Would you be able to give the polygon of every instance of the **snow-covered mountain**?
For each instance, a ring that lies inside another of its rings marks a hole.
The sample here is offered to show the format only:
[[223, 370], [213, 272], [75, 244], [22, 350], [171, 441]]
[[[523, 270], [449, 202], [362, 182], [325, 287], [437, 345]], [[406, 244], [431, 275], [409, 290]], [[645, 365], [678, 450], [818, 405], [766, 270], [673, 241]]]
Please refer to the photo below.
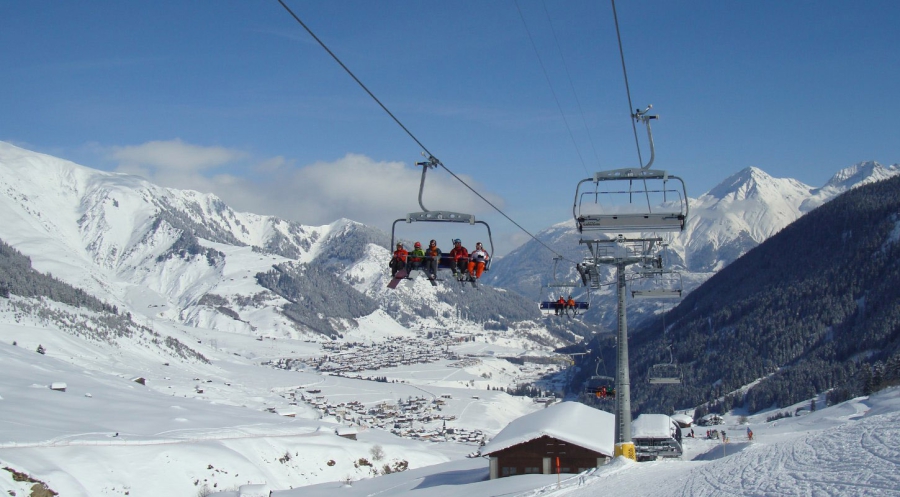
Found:
[[[356, 329], [356, 320], [382, 309], [406, 324], [424, 316], [439, 324], [457, 318], [459, 303], [466, 304], [471, 321], [484, 322], [503, 315], [502, 327], [538, 316], [518, 295], [503, 299], [497, 310], [479, 313], [456, 289], [435, 289], [420, 280], [411, 288], [387, 292], [388, 237], [382, 231], [343, 218], [325, 226], [307, 226], [272, 217], [234, 211], [214, 195], [160, 187], [135, 176], [99, 171], [0, 142], [0, 213], [5, 221], [0, 226], [0, 239], [27, 255], [37, 271], [48, 273], [119, 308], [155, 320], [258, 336], [322, 339]], [[531, 330], [532, 336], [542, 335], [547, 343], [560, 343], [542, 330]], [[353, 296], [352, 303], [334, 296]], [[258, 276], [273, 273], [264, 281]]]
[[[727, 178], [708, 192], [695, 199], [690, 199], [690, 214], [685, 230], [681, 233], [663, 235], [669, 245], [667, 259], [671, 267], [681, 272], [685, 291], [691, 291], [712, 275], [814, 208], [852, 188], [900, 174], [900, 165], [885, 166], [871, 161], [857, 164], [839, 171], [822, 188], [815, 188], [793, 179], [773, 177], [756, 167], [749, 167]], [[503, 264], [496, 264], [490, 276], [493, 284], [509, 288], [537, 299], [543, 285], [555, 282], [578, 282], [572, 263], [561, 262], [554, 273], [553, 255], [539, 243], [532, 240], [507, 255]], [[584, 247], [578, 244], [579, 236], [572, 220], [567, 220], [538, 233], [536, 237], [570, 261], [579, 261], [588, 254]], [[589, 314], [609, 327], [615, 324], [614, 306], [600, 304], [614, 297], [614, 291], [603, 287], [592, 296], [595, 304]], [[634, 318], [639, 321], [643, 312], [659, 310], [663, 304], [646, 303], [635, 307]], [[544, 288], [544, 299], [549, 298], [547, 292], [560, 291]], [[607, 280], [612, 282], [612, 271], [610, 267]]]
[[[550, 479], [483, 482], [486, 462], [462, 457], [475, 448], [464, 444], [426, 442], [398, 437], [379, 427], [364, 428], [354, 442], [335, 433], [348, 425], [345, 412], [319, 410], [318, 403], [356, 401], [370, 407], [420, 396], [447, 399], [440, 412], [454, 418], [447, 427], [496, 433], [508, 422], [542, 406], [495, 388], [554, 375], [553, 367], [517, 366], [501, 356], [523, 350], [550, 363], [554, 358], [534, 349], [563, 344], [566, 333], [583, 322], [555, 324], [537, 319], [533, 303], [501, 288], [484, 287], [478, 292], [462, 292], [454, 285], [433, 288], [423, 280], [387, 293], [387, 236], [379, 230], [343, 219], [319, 228], [232, 210], [216, 196], [159, 187], [133, 176], [101, 172], [0, 142], [0, 239], [28, 257], [13, 256], [16, 265], [58, 278], [113, 306], [118, 312], [97, 311], [45, 297], [22, 296], [0, 284], [0, 355], [7, 370], [0, 381], [0, 489], [23, 496], [38, 480], [66, 495], [202, 495], [262, 481], [285, 495], [301, 494], [303, 485], [345, 481], [385, 474], [408, 465], [413, 488], [447, 494], [495, 495], [523, 483], [522, 492], [555, 483]], [[412, 327], [457, 331], [456, 341], [431, 348], [453, 351], [457, 358], [363, 373], [390, 376], [390, 382], [322, 373], [304, 362], [326, 354], [343, 355], [351, 341], [379, 340], [394, 345], [427, 334]], [[709, 199], [709, 226], [748, 236], [773, 211], [754, 204], [769, 182], [761, 171], [752, 170]], [[531, 257], [506, 258], [491, 271], [507, 281], [536, 285], [523, 294], [532, 296], [553, 267], [539, 245], [527, 244], [516, 251]], [[862, 181], [898, 170], [863, 164], [803, 198], [828, 198]], [[570, 221], [546, 229], [540, 236], [576, 260], [582, 256]], [[672, 258], [691, 265], [690, 236], [672, 242]], [[360, 492], [399, 493], [395, 479], [359, 486]], [[728, 236], [720, 236], [714, 269], [738, 257], [719, 253]], [[694, 455], [719, 453], [719, 447], [698, 439]], [[617, 474], [636, 474], [648, 466], [605, 468]], [[287, 356], [297, 360], [298, 368], [270, 367]], [[450, 460], [448, 469], [430, 473], [425, 466]], [[750, 420], [765, 435], [764, 413]], [[778, 231], [783, 217], [761, 232], [766, 236]], [[387, 456], [372, 467], [376, 451]], [[801, 216], [812, 203], [796, 208]], [[759, 204], [774, 203], [775, 193]]]

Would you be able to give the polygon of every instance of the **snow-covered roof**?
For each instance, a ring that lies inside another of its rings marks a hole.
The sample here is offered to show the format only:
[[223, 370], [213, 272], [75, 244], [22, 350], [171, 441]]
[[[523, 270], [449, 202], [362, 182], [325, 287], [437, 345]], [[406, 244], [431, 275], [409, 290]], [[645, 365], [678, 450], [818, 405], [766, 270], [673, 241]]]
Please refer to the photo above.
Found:
[[271, 496], [269, 486], [266, 484], [247, 484], [239, 487], [239, 497], [267, 497]]
[[485, 455], [542, 437], [547, 436], [583, 447], [611, 457], [614, 452], [615, 417], [611, 414], [576, 402], [561, 402], [511, 421], [508, 425], [480, 450], [481, 455]]
[[632, 438], [642, 439], [643, 438], [667, 438], [673, 436], [674, 427], [672, 418], [663, 414], [642, 414], [632, 422]]
[[670, 417], [680, 425], [684, 427], [690, 426], [693, 422], [693, 418], [689, 415], [685, 414], [675, 414]]

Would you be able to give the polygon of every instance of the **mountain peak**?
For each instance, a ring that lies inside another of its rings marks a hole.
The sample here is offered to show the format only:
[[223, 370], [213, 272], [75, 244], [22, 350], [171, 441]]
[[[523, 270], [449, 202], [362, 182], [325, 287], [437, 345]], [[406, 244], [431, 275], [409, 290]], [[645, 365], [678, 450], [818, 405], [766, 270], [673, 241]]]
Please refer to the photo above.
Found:
[[777, 184], [783, 180], [774, 178], [764, 171], [756, 167], [750, 166], [730, 176], [706, 194], [720, 200], [727, 198], [738, 200], [759, 196], [764, 191], [774, 188], [778, 188]]
[[838, 188], [844, 190], [857, 185], [878, 181], [894, 176], [900, 172], [895, 166], [886, 167], [875, 161], [863, 161], [838, 171], [826, 184], [823, 188]]

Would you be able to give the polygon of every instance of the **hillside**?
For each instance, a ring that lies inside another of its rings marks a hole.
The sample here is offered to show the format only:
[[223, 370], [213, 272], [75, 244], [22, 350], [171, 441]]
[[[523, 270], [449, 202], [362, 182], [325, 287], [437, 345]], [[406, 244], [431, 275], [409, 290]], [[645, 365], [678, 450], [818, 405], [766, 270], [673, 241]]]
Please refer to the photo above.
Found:
[[[250, 336], [284, 337], [327, 340], [355, 329], [357, 320], [381, 308], [399, 322], [444, 325], [458, 318], [460, 308], [469, 323], [492, 323], [497, 330], [517, 327], [540, 316], [528, 299], [485, 287], [479, 297], [456, 285], [403, 287], [397, 292], [387, 290], [388, 237], [383, 231], [342, 218], [324, 226], [307, 226], [269, 216], [236, 212], [214, 195], [159, 187], [135, 176], [103, 172], [0, 142], [0, 213], [6, 221], [0, 228], [0, 239], [29, 257], [36, 271], [52, 275], [113, 306], [157, 322], [228, 330]], [[552, 326], [548, 329], [538, 326], [532, 334], [540, 345], [559, 345], [574, 339], [571, 333]], [[490, 308], [482, 304], [484, 294], [492, 295]]]
[[[900, 254], [900, 178], [895, 177], [853, 189], [805, 215], [709, 279], [664, 316], [631, 330], [632, 383], [635, 412], [668, 412], [719, 398], [719, 404], [705, 407], [714, 411], [743, 405], [751, 412], [788, 405], [827, 391], [829, 402], [836, 402], [871, 391], [872, 386], [900, 379], [900, 268], [895, 264]], [[647, 386], [646, 374], [653, 363], [669, 362], [666, 347], [672, 345], [675, 362], [682, 367], [685, 380], [681, 387]], [[604, 359], [613, 365], [610, 347], [604, 348]]]

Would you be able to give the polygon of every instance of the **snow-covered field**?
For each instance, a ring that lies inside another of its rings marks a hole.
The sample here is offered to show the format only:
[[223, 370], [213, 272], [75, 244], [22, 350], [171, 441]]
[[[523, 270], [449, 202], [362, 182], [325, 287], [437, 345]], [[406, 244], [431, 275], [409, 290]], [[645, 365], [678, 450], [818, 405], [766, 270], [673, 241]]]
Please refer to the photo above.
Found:
[[[362, 373], [389, 377], [389, 383], [316, 373], [315, 369], [284, 370], [259, 364], [280, 357], [314, 357], [323, 353], [322, 344], [290, 339], [257, 339], [241, 334], [190, 327], [173, 332], [211, 360], [211, 364], [173, 360], [150, 353], [121, 337], [117, 345], [80, 339], [28, 316], [16, 316], [7, 306], [0, 310], [0, 356], [4, 357], [0, 386], [0, 469], [0, 489], [24, 495], [33, 483], [13, 481], [13, 470], [28, 474], [64, 496], [128, 495], [132, 496], [195, 495], [200, 491], [236, 488], [242, 484], [265, 482], [278, 490], [336, 480], [367, 478], [382, 472], [385, 464], [416, 468], [460, 459], [477, 450], [477, 441], [440, 443], [412, 440], [412, 429], [430, 434], [445, 426], [463, 433], [497, 434], [509, 421], [541, 407], [529, 399], [483, 389], [483, 371], [508, 369], [510, 378], [527, 375], [492, 355], [514, 350], [471, 341], [460, 354], [477, 352], [485, 356], [470, 367], [452, 367], [450, 361], [409, 365]], [[318, 397], [332, 408], [354, 401], [368, 408], [384, 404], [396, 406], [409, 399], [421, 398], [430, 410], [440, 398], [440, 408], [428, 411], [451, 419], [421, 422], [412, 414], [401, 438], [354, 415], [352, 419], [314, 407]], [[365, 335], [392, 322], [372, 317], [362, 322], [358, 334]], [[337, 436], [335, 431], [352, 426], [358, 432], [356, 441]], [[376, 445], [384, 451], [377, 462], [371, 452]], [[50, 385], [65, 383], [65, 391], [51, 390]], [[394, 336], [407, 338], [414, 333], [407, 330]], [[39, 344], [47, 354], [35, 352]], [[366, 458], [372, 465], [360, 464]]]
[[[683, 460], [637, 463], [619, 459], [586, 475], [527, 475], [489, 481], [487, 460], [466, 457], [477, 450], [477, 444], [426, 442], [397, 437], [384, 430], [357, 426], [357, 441], [337, 436], [336, 429], [347, 426], [301, 402], [291, 406], [284, 392], [318, 390], [331, 401], [358, 400], [368, 405], [426, 396], [446, 399], [441, 412], [458, 417], [451, 425], [483, 429], [491, 437], [509, 421], [541, 407], [531, 401], [498, 392], [436, 385], [426, 374], [421, 383], [385, 383], [260, 367], [244, 358], [206, 348], [214, 364], [158, 366], [155, 372], [135, 358], [131, 373], [121, 361], [111, 360], [109, 371], [76, 366], [54, 357], [71, 344], [48, 330], [6, 324], [0, 330], [4, 372], [0, 379], [0, 469], [0, 490], [26, 496], [34, 482], [14, 480], [12, 470], [23, 473], [65, 496], [118, 496], [201, 495], [207, 492], [235, 492], [243, 484], [265, 484], [278, 496], [347, 495], [426, 495], [430, 496], [557, 495], [585, 496], [609, 493], [652, 496], [741, 495], [900, 495], [900, 389], [893, 389], [800, 416], [767, 423], [768, 412], [745, 418], [730, 414], [721, 428], [729, 433], [730, 443], [703, 439], [706, 428], [695, 427], [696, 439], [686, 438]], [[405, 465], [409, 470], [372, 478], [386, 466]], [[246, 344], [262, 356], [271, 342], [252, 340]], [[265, 408], [291, 408], [296, 418], [267, 412]], [[45, 356], [34, 352], [35, 340], [49, 350]], [[755, 432], [753, 443], [745, 440], [748, 425]], [[142, 368], [146, 386], [133, 381]], [[50, 390], [49, 386], [65, 382], [65, 391]], [[82, 345], [82, 358], [91, 356], [88, 345]]]
[[[737, 424], [741, 417], [728, 415], [725, 425], [714, 427], [729, 433], [730, 443], [702, 438], [686, 439], [683, 459], [640, 463], [620, 458], [605, 466], [581, 475], [524, 475], [489, 481], [487, 461], [476, 458], [457, 461], [353, 483], [333, 482], [291, 491], [273, 492], [275, 496], [299, 496], [310, 497], [339, 495], [350, 497], [375, 496], [453, 496], [482, 497], [503, 495], [589, 497], [600, 495], [621, 495], [654, 497], [697, 496], [847, 496], [900, 495], [900, 389], [894, 388], [866, 398], [860, 398], [802, 416], [766, 422], [766, 414], [750, 416], [747, 424]], [[746, 430], [749, 426], [754, 432], [753, 442], [747, 441]], [[695, 434], [705, 436], [706, 428], [695, 427]]]

